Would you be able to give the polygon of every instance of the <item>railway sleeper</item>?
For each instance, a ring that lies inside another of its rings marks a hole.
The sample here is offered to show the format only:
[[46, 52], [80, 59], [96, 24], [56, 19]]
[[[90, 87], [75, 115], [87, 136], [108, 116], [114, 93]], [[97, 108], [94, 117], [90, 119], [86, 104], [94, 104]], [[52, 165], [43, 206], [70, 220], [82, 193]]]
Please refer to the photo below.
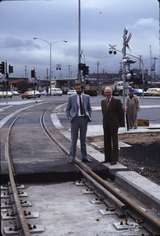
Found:
[[[14, 193], [7, 191], [2, 191], [1, 194], [1, 199], [6, 198], [10, 198], [10, 196]], [[26, 192], [22, 191], [18, 191], [19, 198], [20, 197], [28, 197], [28, 194]]]
[[[1, 191], [4, 190], [9, 190], [9, 186], [7, 185], [1, 185]], [[17, 189], [24, 189], [25, 188], [24, 185], [16, 185]]]
[[[5, 200], [4, 202], [1, 202], [1, 209], [5, 209], [12, 208], [12, 207], [14, 203], [15, 202], [13, 202], [9, 200]], [[21, 198], [20, 202], [22, 207], [31, 207], [32, 205], [32, 203], [31, 202], [27, 200], [22, 200]]]
[[[12, 211], [7, 211], [5, 212], [1, 212], [1, 216], [3, 220], [8, 220], [15, 219], [17, 215], [16, 212]], [[33, 212], [24, 210], [24, 215], [26, 219], [31, 219], [40, 217], [39, 216], [39, 212]]]
[[[21, 230], [21, 229], [16, 227], [15, 225], [15, 227], [11, 227], [5, 226], [3, 229], [4, 234], [7, 235], [19, 235], [19, 234]], [[28, 226], [30, 233], [41, 233], [45, 231], [45, 230], [44, 226], [40, 225], [32, 224], [28, 224]]]

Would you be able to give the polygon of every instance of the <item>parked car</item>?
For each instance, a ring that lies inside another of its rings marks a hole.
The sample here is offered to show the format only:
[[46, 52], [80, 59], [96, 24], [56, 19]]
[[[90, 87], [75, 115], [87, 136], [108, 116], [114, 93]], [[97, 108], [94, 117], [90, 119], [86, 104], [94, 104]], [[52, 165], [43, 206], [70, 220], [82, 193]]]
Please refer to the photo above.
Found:
[[44, 90], [39, 93], [43, 96], [47, 96], [47, 92], [48, 91]]
[[76, 94], [76, 90], [72, 89], [73, 90], [68, 90], [67, 95], [71, 95]]
[[[124, 86], [124, 82], [122, 81], [115, 81], [113, 85], [113, 96], [122, 96], [123, 94]], [[130, 86], [127, 82], [125, 85], [125, 93], [126, 95], [131, 88], [132, 90], [131, 84]]]
[[122, 81], [115, 81], [113, 85], [113, 94], [114, 96], [118, 96], [123, 94], [123, 88], [124, 82]]
[[160, 96], [160, 88], [148, 88], [147, 91], [144, 92], [144, 95], [147, 96]]
[[138, 96], [142, 96], [144, 93], [143, 89], [137, 88], [133, 88], [133, 93]]
[[[57, 95], [58, 96], [62, 96], [63, 92], [61, 88], [51, 88], [51, 95], [56, 96]], [[50, 90], [49, 93], [50, 95]]]
[[13, 94], [11, 91], [0, 91], [0, 98], [3, 98], [8, 97], [12, 98]]
[[22, 99], [28, 98], [26, 99], [35, 98], [39, 98], [41, 95], [39, 91], [35, 90], [30, 90], [28, 91], [27, 91], [22, 94], [21, 95]]
[[17, 92], [19, 91], [13, 90], [11, 91], [14, 96], [17, 96], [21, 93]]

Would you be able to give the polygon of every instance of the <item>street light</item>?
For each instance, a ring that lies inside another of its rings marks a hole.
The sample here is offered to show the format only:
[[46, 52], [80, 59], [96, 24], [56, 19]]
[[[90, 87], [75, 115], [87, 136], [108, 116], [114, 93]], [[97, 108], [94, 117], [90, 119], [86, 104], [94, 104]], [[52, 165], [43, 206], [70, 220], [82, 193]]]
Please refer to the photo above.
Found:
[[62, 42], [66, 43], [69, 42], [65, 40], [59, 41], [53, 41], [53, 42], [37, 37], [32, 38], [35, 40], [38, 40], [36, 39], [46, 42], [49, 46], [49, 73], [50, 87], [50, 96], [51, 94], [51, 87], [52, 73], [52, 47], [53, 43], [56, 44], [54, 43]]

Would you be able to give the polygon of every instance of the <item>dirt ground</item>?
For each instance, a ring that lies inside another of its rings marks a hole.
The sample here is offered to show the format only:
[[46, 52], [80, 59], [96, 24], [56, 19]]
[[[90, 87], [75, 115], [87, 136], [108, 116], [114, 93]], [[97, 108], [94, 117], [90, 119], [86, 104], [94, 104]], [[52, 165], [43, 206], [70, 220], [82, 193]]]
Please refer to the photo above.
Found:
[[133, 134], [120, 134], [119, 136], [119, 140], [123, 142], [131, 144], [146, 143], [146, 144], [149, 143], [160, 142], [160, 133], [156, 133], [157, 132], [153, 133], [141, 133], [135, 134], [137, 133]]
[[[119, 141], [124, 142], [130, 144], [139, 144], [144, 143], [148, 144], [156, 142], [160, 142], [160, 131], [159, 133], [157, 132], [153, 133], [154, 132], [150, 133], [131, 133], [123, 134], [119, 134]], [[103, 136], [99, 136], [95, 137], [89, 137], [87, 138], [90, 143], [103, 143]]]
[[[146, 165], [145, 161], [141, 162], [139, 162], [134, 159], [124, 158], [124, 157], [120, 155], [120, 160], [119, 160], [123, 165], [127, 166], [129, 170], [131, 170], [135, 171], [151, 180], [156, 183], [160, 185], [160, 170], [159, 165], [152, 166]], [[156, 143], [160, 144], [160, 133], [154, 132], [155, 133], [151, 132], [152, 133], [134, 133], [136, 134], [131, 133], [123, 134], [119, 134], [119, 141], [138, 147], [140, 145], [141, 147], [141, 144], [146, 147]], [[87, 141], [97, 149], [103, 153], [103, 136], [100, 136], [96, 137], [89, 137]], [[159, 151], [159, 161], [160, 159], [160, 149]]]

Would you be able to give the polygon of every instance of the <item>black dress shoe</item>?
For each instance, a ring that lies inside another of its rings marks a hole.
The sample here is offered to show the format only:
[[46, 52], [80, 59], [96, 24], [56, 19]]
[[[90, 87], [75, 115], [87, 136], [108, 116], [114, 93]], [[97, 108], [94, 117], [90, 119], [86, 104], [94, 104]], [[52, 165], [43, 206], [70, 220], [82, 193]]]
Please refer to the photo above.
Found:
[[111, 165], [116, 165], [117, 164], [116, 160], [115, 162], [111, 162]]
[[90, 162], [92, 161], [89, 159], [82, 159], [82, 162], [87, 162], [85, 163]]
[[74, 163], [75, 160], [74, 159], [72, 160], [67, 161], [71, 164]]
[[104, 160], [106, 161], [102, 161], [101, 163], [108, 163], [110, 161]]

